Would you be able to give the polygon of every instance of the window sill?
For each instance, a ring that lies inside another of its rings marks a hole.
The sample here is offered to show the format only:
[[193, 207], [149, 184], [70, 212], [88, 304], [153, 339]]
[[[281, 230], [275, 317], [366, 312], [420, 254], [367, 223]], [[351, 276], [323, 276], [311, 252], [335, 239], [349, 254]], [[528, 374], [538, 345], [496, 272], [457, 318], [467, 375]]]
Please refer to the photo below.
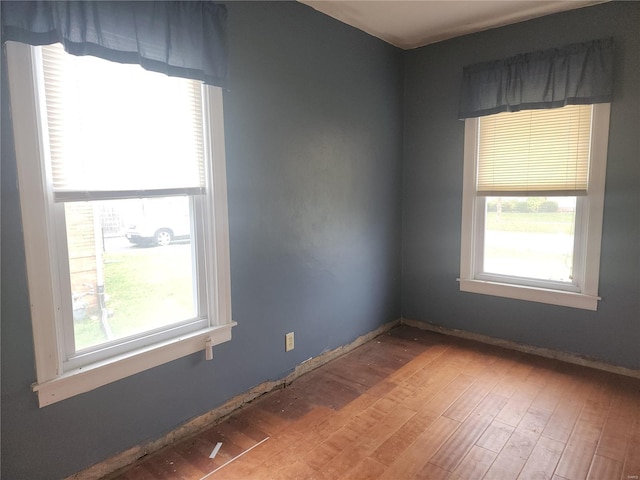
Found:
[[596, 311], [600, 297], [578, 293], [525, 286], [493, 282], [471, 279], [458, 279], [460, 286], [460, 291], [474, 293], [489, 295], [522, 300]]
[[213, 346], [231, 340], [231, 329], [237, 324], [233, 322], [226, 325], [214, 327], [199, 331], [192, 334], [151, 346], [65, 373], [52, 380], [33, 385], [33, 390], [38, 393], [39, 406], [43, 407], [99, 387], [118, 380], [196, 352], [202, 351], [204, 356], [205, 343], [210, 339]]

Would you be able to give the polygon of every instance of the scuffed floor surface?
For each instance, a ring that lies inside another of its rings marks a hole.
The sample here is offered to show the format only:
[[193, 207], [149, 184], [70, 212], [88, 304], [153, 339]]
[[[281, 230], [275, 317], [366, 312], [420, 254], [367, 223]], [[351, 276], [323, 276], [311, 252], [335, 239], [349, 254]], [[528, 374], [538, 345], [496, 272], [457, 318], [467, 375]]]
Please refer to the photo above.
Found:
[[[303, 480], [402, 479], [474, 479], [640, 480], [640, 380], [629, 378], [408, 327], [400, 327], [303, 376], [285, 388], [259, 398], [224, 421], [179, 444], [167, 447], [108, 478], [120, 480], [186, 479], [193, 480], [299, 479]], [[219, 444], [215, 458], [209, 457]]]

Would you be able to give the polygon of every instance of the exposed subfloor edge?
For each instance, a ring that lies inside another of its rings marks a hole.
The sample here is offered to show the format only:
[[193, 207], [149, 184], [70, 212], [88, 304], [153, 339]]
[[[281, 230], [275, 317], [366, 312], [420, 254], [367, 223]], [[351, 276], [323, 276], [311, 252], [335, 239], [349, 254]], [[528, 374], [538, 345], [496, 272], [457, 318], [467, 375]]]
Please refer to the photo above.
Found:
[[234, 397], [222, 405], [185, 423], [176, 429], [157, 439], [128, 449], [66, 478], [65, 480], [106, 480], [120, 473], [122, 469], [130, 465], [144, 456], [154, 453], [162, 448], [190, 437], [224, 419], [246, 404], [263, 395], [290, 383], [302, 375], [318, 368], [398, 326], [402, 321], [398, 319], [387, 323], [347, 344], [309, 359], [296, 366], [293, 372], [281, 379], [264, 382]]
[[429, 323], [410, 319], [402, 318], [400, 324], [416, 328], [446, 335], [453, 336], [521, 352], [592, 368], [612, 373], [640, 379], [640, 370], [609, 364], [605, 362], [576, 354], [529, 345], [498, 338], [456, 329], [452, 329]]

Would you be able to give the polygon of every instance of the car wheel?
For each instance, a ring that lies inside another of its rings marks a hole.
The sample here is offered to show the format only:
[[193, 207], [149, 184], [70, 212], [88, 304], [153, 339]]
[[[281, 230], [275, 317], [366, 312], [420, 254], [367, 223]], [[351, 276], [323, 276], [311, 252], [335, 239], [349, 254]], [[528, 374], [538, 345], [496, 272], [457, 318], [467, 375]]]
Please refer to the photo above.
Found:
[[160, 230], [155, 234], [154, 238], [155, 242], [158, 246], [166, 246], [170, 244], [172, 240], [172, 235], [170, 231], [169, 230], [163, 229], [164, 230]]

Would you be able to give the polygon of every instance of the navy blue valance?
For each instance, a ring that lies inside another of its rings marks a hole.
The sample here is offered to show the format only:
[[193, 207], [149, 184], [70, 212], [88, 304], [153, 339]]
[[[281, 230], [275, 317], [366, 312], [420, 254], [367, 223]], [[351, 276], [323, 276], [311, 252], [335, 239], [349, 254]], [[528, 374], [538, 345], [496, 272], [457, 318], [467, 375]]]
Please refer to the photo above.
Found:
[[463, 71], [463, 79], [459, 115], [460, 119], [483, 116], [501, 112], [560, 107], [570, 104], [589, 104], [610, 102], [612, 98], [613, 76], [613, 56], [614, 44], [612, 39], [601, 39], [584, 43], [571, 45], [561, 48], [522, 54], [502, 60], [481, 63], [465, 67]]
[[11, 40], [33, 45], [42, 45], [61, 42], [67, 52], [76, 55], [91, 55], [120, 63], [139, 64], [147, 70], [163, 73], [167, 75], [200, 80], [207, 84], [227, 87], [227, 11], [225, 6], [205, 1], [0, 1], [2, 24], [2, 42]]

